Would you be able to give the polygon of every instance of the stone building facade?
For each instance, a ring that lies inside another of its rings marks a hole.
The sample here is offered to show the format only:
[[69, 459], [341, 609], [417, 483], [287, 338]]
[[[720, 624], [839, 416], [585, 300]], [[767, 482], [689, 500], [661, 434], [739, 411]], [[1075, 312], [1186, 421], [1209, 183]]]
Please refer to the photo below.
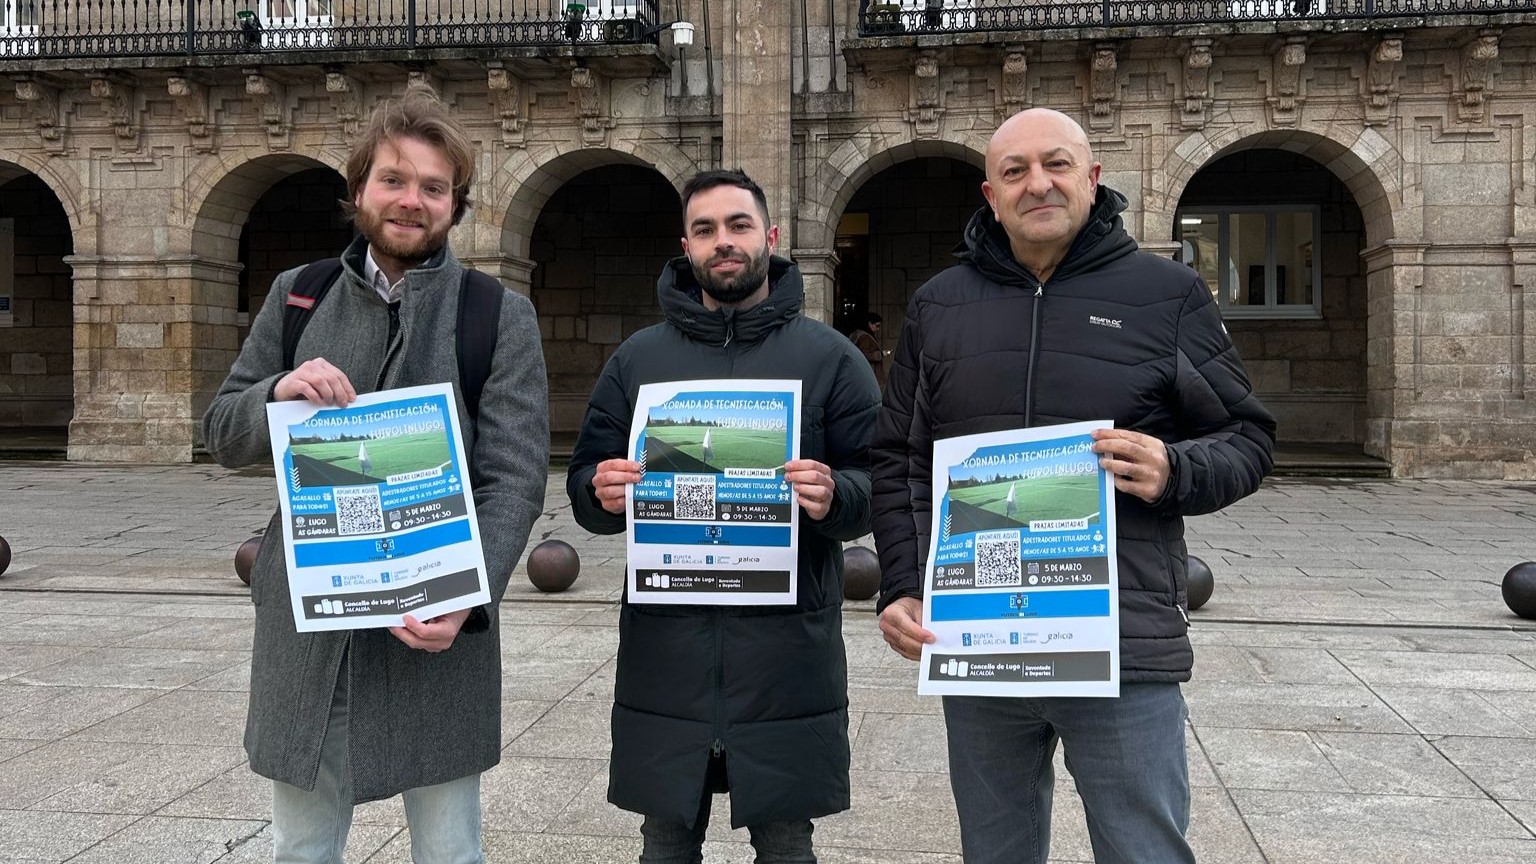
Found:
[[[67, 426], [72, 460], [187, 461], [198, 447], [198, 421], [278, 271], [339, 250], [351, 233], [336, 204], [349, 142], [374, 102], [420, 76], [434, 84], [472, 130], [481, 150], [472, 211], [451, 236], [457, 254], [534, 299], [549, 366], [554, 430], [572, 433], [601, 365], [625, 336], [657, 319], [653, 282], [681, 232], [676, 190], [696, 169], [740, 165], [765, 185], [788, 252], [806, 273], [809, 314], [844, 325], [876, 310], [892, 349], [909, 294], [944, 265], [979, 197], [986, 140], [1003, 118], [1030, 105], [1063, 109], [1088, 128], [1106, 183], [1130, 197], [1127, 226], [1146, 248], [1181, 258], [1208, 277], [1259, 391], [1280, 417], [1283, 442], [1351, 447], [1387, 460], [1396, 476], [1536, 477], [1536, 182], [1536, 6], [1525, 0], [1467, 15], [1419, 0], [1317, 0], [1308, 16], [1270, 0], [1082, 5], [973, 0], [613, 0], [592, 0], [576, 25], [556, 2], [528, 28], [503, 15], [483, 27], [473, 10], [541, 8], [539, 3], [442, 4], [417, 27], [401, 27], [391, 5], [328, 3], [323, 25], [276, 21], [243, 42], [230, 14], [194, 29], [191, 53], [174, 32], [123, 39], [50, 38], [49, 3], [32, 23], [0, 20], [0, 426]], [[679, 45], [672, 21], [693, 24], [693, 44]]]

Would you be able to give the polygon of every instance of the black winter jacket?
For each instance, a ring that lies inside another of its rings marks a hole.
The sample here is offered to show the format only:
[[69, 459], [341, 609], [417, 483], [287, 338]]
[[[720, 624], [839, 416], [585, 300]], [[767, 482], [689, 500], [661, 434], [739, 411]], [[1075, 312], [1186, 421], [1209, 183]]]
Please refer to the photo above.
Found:
[[1007, 236], [988, 208], [979, 210], [966, 229], [960, 263], [931, 279], [911, 298], [873, 445], [875, 534], [882, 570], [881, 608], [900, 597], [921, 596], [930, 539], [932, 443], [937, 438], [1096, 419], [1157, 437], [1167, 444], [1171, 473], [1166, 491], [1155, 504], [1116, 492], [1122, 681], [1188, 681], [1194, 657], [1187, 634], [1186, 557], [1182, 516], [1213, 512], [1253, 492], [1271, 468], [1275, 422], [1255, 397], [1208, 288], [1191, 268], [1138, 250], [1120, 222], [1126, 199], [1102, 185], [1089, 220], [1045, 286], [1013, 257]]
[[748, 310], [706, 310], [686, 257], [666, 267], [657, 289], [667, 321], [634, 334], [609, 361], [593, 393], [568, 471], [567, 488], [578, 524], [595, 533], [622, 533], [626, 520], [601, 508], [590, 485], [598, 462], [625, 455], [637, 392], [645, 383], [718, 378], [773, 378], [802, 380], [801, 457], [829, 464], [835, 478], [834, 503], [820, 523], [800, 517], [797, 606], [723, 607], [623, 603], [613, 715], [609, 800], [624, 809], [687, 823], [696, 821], [711, 750], [724, 753], [733, 827], [816, 817], [845, 810], [850, 804], [846, 661], [841, 631], [842, 543], [868, 533], [870, 513], [869, 441], [881, 399], [868, 363], [847, 339], [829, 327], [800, 315], [804, 285], [793, 263], [774, 257], [770, 269], [771, 295]]

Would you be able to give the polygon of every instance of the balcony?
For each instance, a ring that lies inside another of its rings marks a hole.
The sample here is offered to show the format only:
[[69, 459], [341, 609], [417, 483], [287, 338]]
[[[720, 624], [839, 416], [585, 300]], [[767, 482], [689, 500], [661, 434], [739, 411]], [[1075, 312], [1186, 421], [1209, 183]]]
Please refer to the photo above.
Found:
[[268, 54], [280, 57], [286, 52], [378, 51], [655, 44], [659, 0], [397, 0], [0, 0], [0, 60], [200, 56]]
[[900, 0], [896, 2], [859, 1], [859, 36], [870, 37], [1018, 31], [1089, 27], [1097, 28], [1317, 20], [1370, 19], [1536, 13], [1536, 0], [1100, 0], [1096, 2], [1023, 2], [1004, 0]]

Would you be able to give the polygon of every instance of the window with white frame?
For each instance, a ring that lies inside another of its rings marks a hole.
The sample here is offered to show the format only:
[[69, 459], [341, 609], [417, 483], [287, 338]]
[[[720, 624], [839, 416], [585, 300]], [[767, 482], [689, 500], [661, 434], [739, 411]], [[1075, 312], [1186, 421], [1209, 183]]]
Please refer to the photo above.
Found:
[[1212, 291], [1224, 316], [1234, 318], [1320, 318], [1322, 313], [1319, 266], [1321, 245], [1320, 207], [1308, 205], [1273, 205], [1265, 206], [1199, 207], [1179, 210], [1176, 238], [1180, 246], [1176, 258], [1199, 272]]
[[960, 30], [971, 29], [976, 26], [975, 4], [974, 0], [899, 0], [903, 18], [909, 21], [912, 29], [927, 29]]
[[37, 38], [40, 20], [40, 10], [41, 0], [0, 0], [0, 57], [32, 55], [37, 52]]
[[262, 46], [268, 48], [297, 48], [328, 45], [332, 42], [330, 29], [333, 25], [333, 0], [260, 0], [258, 7], [262, 31]]

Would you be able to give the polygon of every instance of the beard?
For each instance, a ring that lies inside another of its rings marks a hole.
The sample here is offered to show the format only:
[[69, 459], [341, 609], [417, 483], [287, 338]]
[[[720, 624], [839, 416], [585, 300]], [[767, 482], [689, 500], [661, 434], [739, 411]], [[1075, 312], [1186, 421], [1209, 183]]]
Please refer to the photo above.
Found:
[[[411, 242], [398, 242], [390, 240], [385, 233], [386, 218], [374, 212], [361, 208], [355, 211], [354, 221], [360, 232], [377, 252], [394, 259], [407, 267], [415, 266], [429, 259], [446, 245], [448, 232], [452, 225], [446, 225], [436, 231], [430, 230], [424, 231], [419, 238]], [[424, 219], [421, 224], [427, 225]]]
[[[739, 251], [727, 256], [716, 255], [702, 262], [689, 258], [696, 279], [702, 290], [721, 305], [732, 305], [740, 303], [761, 288], [768, 275], [770, 254], [766, 247], [761, 254], [755, 256]], [[713, 273], [712, 266], [723, 260], [734, 260], [743, 264], [735, 274], [721, 276]]]

